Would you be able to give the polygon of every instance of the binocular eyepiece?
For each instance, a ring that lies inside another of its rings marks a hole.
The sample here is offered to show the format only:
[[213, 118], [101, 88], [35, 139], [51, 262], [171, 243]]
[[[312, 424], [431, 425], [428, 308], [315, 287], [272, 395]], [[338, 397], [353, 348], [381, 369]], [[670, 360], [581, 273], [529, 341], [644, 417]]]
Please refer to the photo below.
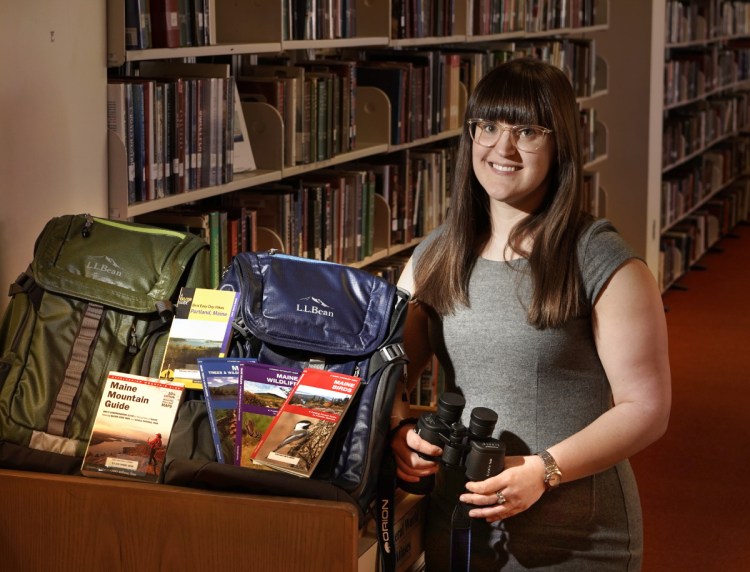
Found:
[[[462, 424], [460, 420], [465, 406], [465, 398], [459, 394], [447, 392], [440, 396], [435, 413], [425, 413], [419, 417], [415, 430], [421, 438], [443, 449], [442, 457], [430, 457], [419, 453], [423, 458], [437, 462], [447, 468], [464, 471], [468, 480], [483, 480], [500, 472], [504, 469], [505, 447], [502, 442], [492, 437], [498, 418], [497, 414], [489, 408], [477, 407], [472, 410], [468, 427]], [[415, 483], [399, 481], [399, 487], [408, 492], [415, 494], [428, 494], [434, 487], [435, 475], [430, 475]]]

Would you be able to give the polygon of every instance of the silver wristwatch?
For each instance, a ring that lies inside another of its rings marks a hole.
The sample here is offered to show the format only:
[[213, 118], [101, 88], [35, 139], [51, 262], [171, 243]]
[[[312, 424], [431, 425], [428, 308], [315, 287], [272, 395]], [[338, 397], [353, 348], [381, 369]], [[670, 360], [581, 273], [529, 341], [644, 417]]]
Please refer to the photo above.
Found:
[[536, 453], [543, 461], [545, 465], [545, 475], [544, 479], [545, 489], [548, 491], [556, 488], [560, 485], [562, 478], [562, 474], [555, 460], [548, 451], [544, 450]]

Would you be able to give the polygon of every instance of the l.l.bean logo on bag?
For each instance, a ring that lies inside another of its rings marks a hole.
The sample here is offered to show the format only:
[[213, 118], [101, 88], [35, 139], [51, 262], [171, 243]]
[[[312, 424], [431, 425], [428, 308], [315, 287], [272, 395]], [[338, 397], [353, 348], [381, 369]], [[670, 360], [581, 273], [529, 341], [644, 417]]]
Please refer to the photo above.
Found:
[[122, 277], [123, 273], [122, 268], [117, 264], [115, 260], [107, 256], [93, 256], [87, 258], [86, 265], [86, 274], [95, 279], [98, 275], [104, 274], [109, 276]]
[[298, 300], [296, 307], [297, 312], [314, 314], [333, 318], [334, 316], [333, 308], [324, 302], [322, 299], [310, 296]]

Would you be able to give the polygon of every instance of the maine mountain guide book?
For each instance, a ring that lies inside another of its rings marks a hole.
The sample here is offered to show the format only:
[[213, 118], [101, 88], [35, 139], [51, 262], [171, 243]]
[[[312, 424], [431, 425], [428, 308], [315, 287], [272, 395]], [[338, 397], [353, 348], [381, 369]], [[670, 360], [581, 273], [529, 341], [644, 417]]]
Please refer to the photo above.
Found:
[[281, 471], [304, 477], [310, 477], [332, 439], [355, 395], [361, 381], [358, 377], [312, 368], [306, 368], [287, 399], [271, 423], [253, 454], [254, 461]]
[[124, 373], [110, 372], [107, 377], [80, 473], [87, 476], [128, 479], [149, 482], [159, 482], [163, 462], [176, 414], [184, 393], [182, 384]]
[[223, 463], [234, 464], [235, 444], [235, 438], [238, 414], [238, 399], [240, 384], [240, 364], [254, 362], [256, 358], [198, 358], [198, 362], [203, 388], [205, 402], [218, 462]]
[[240, 425], [236, 435], [235, 464], [247, 467], [255, 466], [252, 455], [262, 437], [285, 402], [300, 377], [300, 370], [258, 363], [250, 363], [240, 365], [240, 387], [237, 403]]
[[171, 326], [159, 378], [179, 382], [192, 389], [202, 389], [197, 358], [225, 357], [231, 337], [232, 324], [237, 312], [239, 300], [239, 292], [202, 288], [182, 288], [175, 309], [175, 316]]

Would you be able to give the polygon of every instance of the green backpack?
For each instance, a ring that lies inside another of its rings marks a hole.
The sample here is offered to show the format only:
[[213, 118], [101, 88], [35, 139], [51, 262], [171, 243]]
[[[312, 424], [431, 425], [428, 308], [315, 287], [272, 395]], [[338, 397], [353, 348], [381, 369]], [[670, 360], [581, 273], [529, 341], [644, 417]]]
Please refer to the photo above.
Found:
[[158, 376], [173, 312], [173, 304], [182, 286], [208, 287], [209, 265], [208, 245], [196, 235], [132, 223], [117, 222], [85, 215], [66, 215], [49, 220], [35, 243], [33, 261], [10, 288], [11, 299], [0, 324], [0, 467], [59, 473], [78, 473], [104, 383], [109, 370], [145, 375]]

